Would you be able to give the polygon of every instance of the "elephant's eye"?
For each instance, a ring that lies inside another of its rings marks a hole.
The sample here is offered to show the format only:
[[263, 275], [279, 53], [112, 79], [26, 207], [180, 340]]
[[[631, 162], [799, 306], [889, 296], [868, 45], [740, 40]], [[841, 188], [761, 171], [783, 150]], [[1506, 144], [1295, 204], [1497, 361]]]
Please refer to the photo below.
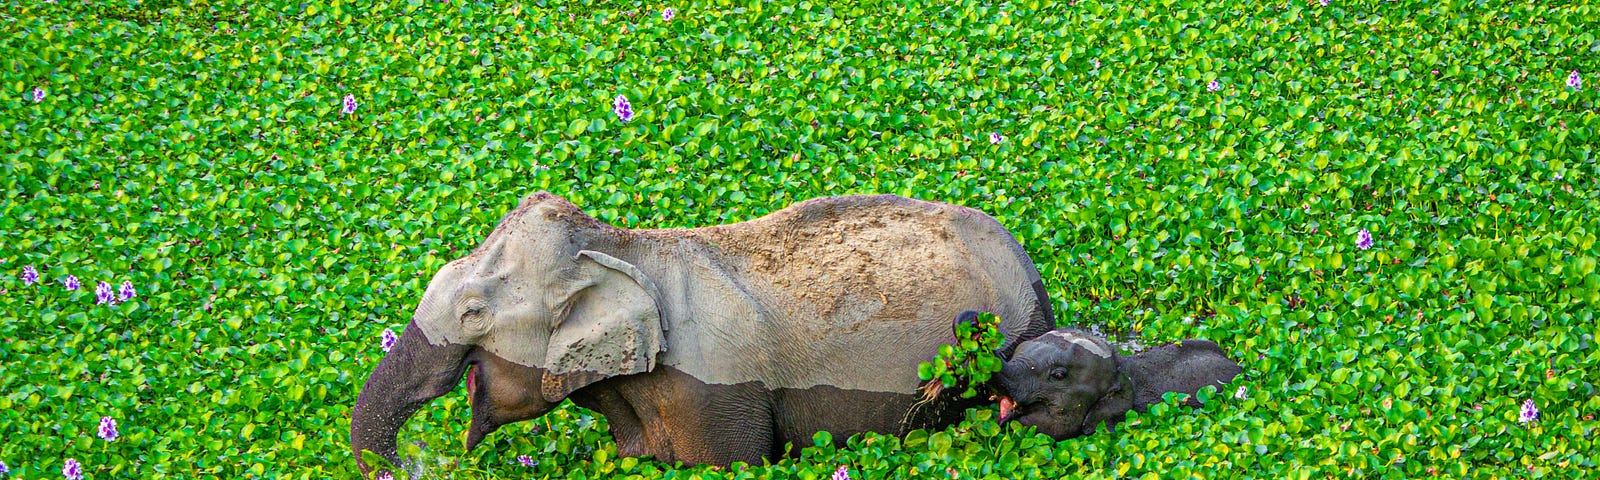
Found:
[[1067, 372], [1064, 370], [1058, 370], [1051, 371], [1050, 375], [1052, 379], [1057, 380], [1064, 380], [1067, 376]]
[[470, 307], [463, 312], [463, 317], [471, 317], [479, 315], [482, 313], [484, 308], [481, 306], [474, 306]]

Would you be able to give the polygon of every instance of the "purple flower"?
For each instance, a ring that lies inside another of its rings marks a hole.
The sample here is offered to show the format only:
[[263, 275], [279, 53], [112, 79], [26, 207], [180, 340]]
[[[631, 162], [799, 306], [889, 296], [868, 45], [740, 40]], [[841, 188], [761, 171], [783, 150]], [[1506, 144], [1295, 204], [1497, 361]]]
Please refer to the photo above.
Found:
[[72, 275], [68, 275], [64, 281], [63, 284], [66, 290], [71, 291], [75, 291], [79, 289], [81, 285], [77, 278]]
[[1582, 82], [1578, 71], [1572, 70], [1567, 80], [1567, 85], [1571, 88], [1575, 90], [1581, 90]]
[[515, 459], [518, 463], [525, 467], [535, 467], [538, 463], [537, 461], [533, 460], [531, 456], [527, 455], [520, 455]]
[[1524, 424], [1538, 420], [1539, 411], [1532, 399], [1528, 399], [1522, 404], [1520, 412], [1519, 421]]
[[383, 471], [376, 478], [376, 480], [394, 480], [393, 474], [387, 471]]
[[1206, 88], [1208, 92], [1216, 92], [1222, 90], [1222, 85], [1216, 80], [1212, 80], [1207, 84]]
[[674, 8], [668, 7], [663, 9], [661, 13], [661, 18], [665, 21], [669, 21], [673, 19], [675, 15]]
[[1325, 7], [1329, 5], [1331, 2], [1331, 0], [1320, 0], [1320, 5]]
[[622, 122], [629, 122], [634, 117], [634, 113], [630, 103], [623, 95], [619, 94], [614, 101], [614, 112]]
[[100, 438], [106, 441], [115, 441], [119, 435], [116, 422], [111, 416], [103, 416], [100, 421], [99, 425], [98, 434]]
[[851, 478], [848, 472], [847, 467], [841, 465], [834, 473], [831, 478], [834, 480], [850, 480]]
[[36, 87], [32, 93], [32, 98], [35, 103], [41, 102], [45, 98], [46, 92], [42, 87]]
[[357, 103], [353, 94], [347, 94], [343, 100], [343, 106], [342, 113], [346, 115], [352, 114], [356, 111]]
[[68, 458], [64, 463], [62, 470], [62, 475], [68, 480], [81, 480], [82, 476], [82, 469], [80, 464], [75, 458]]
[[0, 477], [9, 473], [9, 469], [3, 461], [0, 461]]
[[104, 304], [111, 303], [114, 297], [113, 290], [110, 284], [104, 281], [99, 281], [95, 289], [96, 300], [96, 304]]
[[398, 336], [389, 329], [386, 329], [382, 332], [381, 337], [380, 346], [384, 352], [389, 352], [398, 340]]
[[1372, 248], [1373, 244], [1373, 239], [1369, 231], [1363, 228], [1357, 234], [1356, 247], [1362, 250], [1366, 250]]
[[1004, 136], [996, 132], [991, 132], [989, 135], [989, 139], [992, 144], [999, 144], [1003, 142]]
[[1239, 386], [1234, 395], [1234, 399], [1248, 399], [1247, 389], [1244, 385]]
[[39, 275], [36, 269], [30, 265], [23, 268], [20, 278], [27, 285], [31, 286], [32, 284], [37, 283], [39, 279]]
[[118, 293], [118, 302], [124, 302], [136, 297], [136, 292], [131, 282], [125, 280], [122, 284]]

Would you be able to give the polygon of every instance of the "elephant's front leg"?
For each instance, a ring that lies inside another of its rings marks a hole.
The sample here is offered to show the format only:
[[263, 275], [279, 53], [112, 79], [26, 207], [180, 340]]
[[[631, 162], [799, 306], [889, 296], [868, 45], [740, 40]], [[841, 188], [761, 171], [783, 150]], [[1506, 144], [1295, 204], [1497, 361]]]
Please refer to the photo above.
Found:
[[725, 465], [740, 461], [758, 465], [764, 456], [774, 455], [782, 445], [774, 445], [772, 395], [758, 384], [719, 385], [707, 384], [673, 367], [659, 366], [650, 373], [615, 378], [600, 382], [573, 396], [576, 403], [606, 416], [619, 447], [619, 455], [653, 455], [657, 461]]
[[570, 397], [574, 404], [603, 415], [606, 419], [611, 433], [618, 446], [618, 456], [636, 456], [655, 455], [658, 460], [670, 462], [670, 444], [661, 443], [659, 449], [653, 450], [646, 438], [644, 424], [635, 410], [609, 382], [600, 382], [576, 393]]

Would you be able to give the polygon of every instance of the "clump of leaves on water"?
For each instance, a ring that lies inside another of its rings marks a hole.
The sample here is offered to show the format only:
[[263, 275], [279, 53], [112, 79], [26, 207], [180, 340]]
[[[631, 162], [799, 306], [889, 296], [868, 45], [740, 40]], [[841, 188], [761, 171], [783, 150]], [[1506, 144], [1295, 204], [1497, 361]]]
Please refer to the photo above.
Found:
[[931, 361], [918, 364], [918, 376], [925, 381], [938, 379], [943, 388], [953, 388], [960, 384], [966, 385], [962, 395], [966, 399], [977, 395], [977, 386], [982, 385], [1001, 369], [1003, 363], [994, 353], [1004, 341], [1004, 335], [998, 331], [999, 317], [991, 313], [982, 312], [971, 322], [958, 322], [955, 327], [957, 343], [941, 345], [936, 356]]
[[[1600, 305], [1600, 179], [1595, 2], [1076, 2], [673, 2], [670, 22], [642, 2], [601, 2], [581, 8], [500, 2], [167, 1], [7, 3], [0, 29], [0, 360], [0, 458], [9, 478], [58, 478], [70, 457], [87, 478], [353, 478], [359, 475], [345, 430], [363, 381], [383, 355], [383, 330], [403, 327], [435, 271], [476, 246], [524, 194], [554, 191], [603, 221], [627, 229], [696, 227], [743, 221], [815, 196], [889, 193], [981, 209], [1013, 232], [1036, 266], [1063, 325], [1103, 325], [1161, 342], [1206, 337], [1246, 365], [1245, 395], [1219, 395], [1198, 411], [1172, 402], [1132, 415], [1114, 431], [1055, 442], [976, 407], [950, 428], [826, 440], [772, 464], [718, 469], [619, 456], [605, 420], [567, 402], [537, 420], [506, 425], [470, 453], [457, 447], [470, 407], [461, 389], [428, 404], [399, 433], [402, 446], [426, 441], [424, 478], [826, 478], [843, 466], [859, 478], [1089, 478], [1557, 477], [1600, 469], [1595, 305]], [[96, 303], [97, 282], [137, 286], [137, 298]], [[95, 437], [103, 416], [117, 419], [116, 441]], [[629, 122], [614, 112], [618, 95], [629, 100]]]

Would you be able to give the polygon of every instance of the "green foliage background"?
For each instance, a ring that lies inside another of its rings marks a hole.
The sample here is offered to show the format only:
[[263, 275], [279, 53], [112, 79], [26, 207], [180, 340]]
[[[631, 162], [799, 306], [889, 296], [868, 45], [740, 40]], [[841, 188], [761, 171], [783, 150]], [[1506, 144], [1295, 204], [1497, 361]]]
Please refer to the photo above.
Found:
[[[1032, 254], [1064, 319], [1142, 331], [1148, 343], [1198, 337], [1218, 341], [1244, 364], [1246, 400], [1220, 391], [1199, 411], [1159, 406], [1117, 432], [1060, 442], [994, 423], [991, 409], [948, 431], [861, 437], [777, 465], [715, 470], [616, 458], [602, 419], [568, 405], [542, 419], [506, 427], [468, 455], [458, 448], [469, 412], [459, 391], [427, 406], [401, 434], [419, 442], [430, 474], [447, 477], [824, 478], [845, 464], [853, 477], [1252, 477], [1579, 476], [1596, 469], [1595, 305], [1600, 301], [1597, 141], [1600, 9], [1588, 2], [1371, 1], [1205, 2], [866, 2], [528, 3], [473, 1], [38, 1], [0, 0], [0, 348], [0, 453], [14, 478], [55, 478], [67, 456], [83, 461], [89, 478], [339, 478], [355, 476], [346, 438], [350, 405], [381, 352], [378, 333], [403, 325], [433, 270], [474, 246], [522, 195], [550, 189], [619, 227], [689, 227], [745, 220], [808, 197], [887, 192], [981, 208], [1013, 230]], [[117, 307], [94, 306], [93, 284], [132, 280], [141, 296]], [[124, 436], [109, 444], [93, 437], [100, 415], [118, 418]], [[614, 95], [628, 96], [639, 118], [623, 124], [609, 110]], [[1542, 412], [1537, 423], [1518, 423], [1518, 405], [1531, 398]], [[25, 264], [40, 267], [44, 284], [25, 287], [17, 276]], [[1357, 230], [1371, 230], [1375, 248], [1355, 248]], [[74, 294], [60, 288], [67, 273], [87, 284]], [[345, 94], [360, 102], [355, 115], [339, 114]], [[1565, 86], [1571, 70], [1584, 72], [1584, 89]], [[533, 469], [514, 464], [517, 454], [540, 460]]]

